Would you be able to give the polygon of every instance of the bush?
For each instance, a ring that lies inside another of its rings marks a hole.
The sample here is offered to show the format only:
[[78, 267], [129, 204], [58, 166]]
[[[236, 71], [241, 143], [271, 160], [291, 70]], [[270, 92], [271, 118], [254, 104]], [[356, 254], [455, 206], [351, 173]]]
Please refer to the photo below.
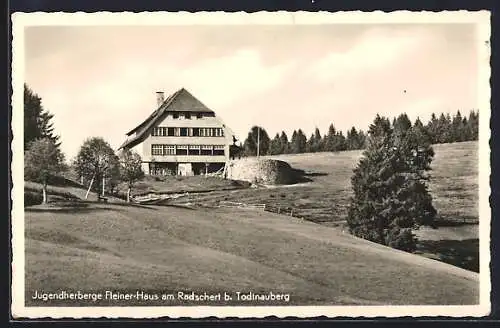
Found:
[[29, 206], [42, 204], [43, 198], [41, 194], [41, 193], [29, 191], [25, 191], [24, 194], [24, 206]]
[[413, 252], [416, 250], [417, 240], [411, 229], [407, 228], [403, 229], [395, 228], [388, 232], [386, 239], [386, 245], [393, 248], [409, 252]]

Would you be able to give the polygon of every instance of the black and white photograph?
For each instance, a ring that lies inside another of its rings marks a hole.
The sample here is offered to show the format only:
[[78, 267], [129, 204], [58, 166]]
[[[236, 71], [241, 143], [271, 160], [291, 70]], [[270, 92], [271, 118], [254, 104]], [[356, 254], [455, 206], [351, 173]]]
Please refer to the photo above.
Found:
[[490, 35], [489, 12], [372, 12], [144, 13], [13, 13], [12, 114], [12, 316], [38, 318], [266, 317], [485, 316], [490, 312], [490, 147]]

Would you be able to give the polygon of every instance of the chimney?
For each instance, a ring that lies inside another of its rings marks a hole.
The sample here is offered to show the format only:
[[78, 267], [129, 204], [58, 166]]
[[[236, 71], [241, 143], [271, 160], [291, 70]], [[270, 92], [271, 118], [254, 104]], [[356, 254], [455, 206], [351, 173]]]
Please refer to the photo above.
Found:
[[163, 104], [164, 100], [164, 92], [162, 91], [158, 91], [156, 92], [157, 106], [159, 107]]

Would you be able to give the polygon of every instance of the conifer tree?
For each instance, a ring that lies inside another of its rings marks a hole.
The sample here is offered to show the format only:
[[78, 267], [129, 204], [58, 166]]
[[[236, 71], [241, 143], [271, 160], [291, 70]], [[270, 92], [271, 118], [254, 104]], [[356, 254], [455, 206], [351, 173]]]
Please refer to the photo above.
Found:
[[283, 130], [280, 136], [281, 154], [288, 154], [290, 151], [290, 147], [288, 138], [285, 132]]
[[306, 150], [304, 151], [308, 153], [311, 152], [315, 152], [315, 139], [314, 132], [307, 141], [306, 146]]
[[426, 127], [426, 129], [428, 132], [432, 143], [438, 143], [438, 139], [440, 134], [438, 120], [435, 114], [436, 113], [432, 113], [431, 118]]
[[269, 150], [269, 154], [272, 155], [282, 154], [282, 149], [280, 136], [277, 132], [275, 136], [272, 140], [271, 139]]
[[479, 134], [479, 112], [471, 111], [469, 115], [468, 124], [470, 132], [470, 136], [471, 140], [478, 140]]
[[290, 142], [290, 150], [289, 150], [291, 154], [297, 153], [297, 132], [295, 129], [292, 134], [292, 136]]
[[429, 169], [433, 154], [429, 140], [425, 139], [421, 123], [407, 129], [407, 125], [406, 118], [402, 117], [401, 122], [406, 122], [404, 125], [398, 125], [397, 118], [394, 122], [398, 130], [394, 129], [388, 119], [377, 115], [368, 132], [369, 136], [367, 146], [351, 180], [354, 193], [349, 206], [347, 221], [350, 232], [359, 237], [367, 239], [378, 243], [410, 252], [416, 250], [416, 239], [412, 230], [424, 224], [432, 224], [436, 213], [432, 205], [432, 199], [427, 189], [425, 182], [426, 177], [424, 172]]
[[316, 152], [320, 152], [324, 150], [323, 148], [322, 137], [319, 129], [317, 128], [316, 128], [314, 133], [315, 139], [315, 143], [314, 141], [315, 146], [315, 150]]
[[451, 128], [451, 138], [450, 142], [459, 142], [464, 141], [463, 129], [464, 131], [463, 124], [462, 116], [459, 110], [453, 118]]
[[349, 130], [348, 129], [346, 141], [347, 143], [347, 149], [350, 150], [355, 150], [360, 148], [358, 144], [359, 142], [359, 136], [358, 132], [354, 126]]
[[43, 108], [42, 103], [42, 99], [25, 84], [24, 85], [24, 144], [25, 150], [28, 148], [30, 143], [36, 139], [45, 138], [52, 140], [56, 147], [60, 148], [60, 137], [54, 133], [54, 129], [52, 119], [55, 116]]
[[335, 140], [337, 132], [332, 122], [329, 127], [327, 135], [324, 138], [323, 145], [324, 143], [324, 151], [335, 151]]

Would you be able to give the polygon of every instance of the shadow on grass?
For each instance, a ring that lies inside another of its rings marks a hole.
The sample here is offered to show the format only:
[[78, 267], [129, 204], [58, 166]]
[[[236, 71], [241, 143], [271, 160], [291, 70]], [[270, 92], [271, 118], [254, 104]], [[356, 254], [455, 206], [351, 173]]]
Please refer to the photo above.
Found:
[[329, 173], [321, 172], [308, 172], [303, 175], [313, 177], [320, 176], [327, 176], [328, 174]]
[[[123, 211], [125, 207], [131, 207], [152, 210], [157, 210], [156, 208], [142, 205], [138, 204], [128, 203], [112, 203], [92, 202], [88, 201], [86, 202], [72, 202], [50, 203], [47, 205], [41, 205], [31, 206], [25, 207], [25, 212], [36, 212], [59, 213], [88, 213], [102, 211]], [[123, 207], [121, 208], [115, 208], [117, 207]]]
[[308, 172], [307, 174], [304, 170], [295, 168], [291, 168], [292, 172], [290, 180], [288, 184], [293, 184], [309, 182], [313, 181], [312, 179], [308, 177]]
[[440, 261], [472, 271], [479, 272], [479, 239], [468, 239], [464, 240], [441, 240], [437, 241], [425, 240], [418, 242], [418, 251], [424, 253], [435, 255]]
[[444, 216], [435, 220], [435, 225], [438, 227], [451, 227], [467, 225], [475, 225], [479, 224], [479, 220], [478, 217], [474, 216], [462, 216], [456, 217], [458, 216], [452, 217]]
[[53, 186], [62, 187], [75, 187], [77, 188], [86, 189], [86, 187], [77, 182], [73, 181], [61, 176], [49, 176], [48, 180], [48, 184]]

